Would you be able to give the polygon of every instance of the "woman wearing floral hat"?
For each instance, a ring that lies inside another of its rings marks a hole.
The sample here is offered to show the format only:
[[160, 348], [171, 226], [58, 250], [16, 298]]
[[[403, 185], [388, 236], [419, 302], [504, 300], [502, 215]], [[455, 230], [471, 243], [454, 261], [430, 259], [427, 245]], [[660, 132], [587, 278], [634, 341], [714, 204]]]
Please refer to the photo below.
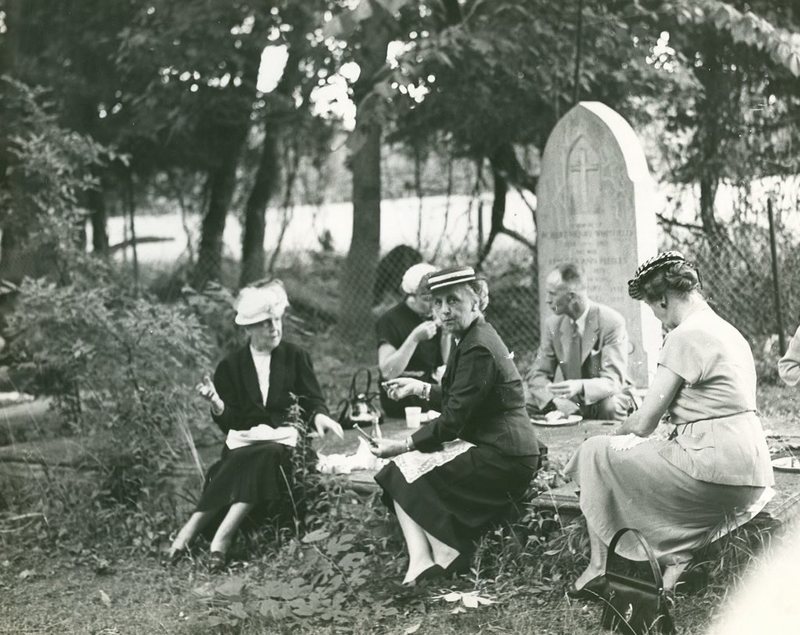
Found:
[[292, 475], [291, 465], [292, 451], [303, 431], [289, 424], [287, 415], [295, 394], [302, 409], [306, 428], [312, 425], [321, 436], [329, 431], [341, 437], [341, 426], [330, 418], [308, 353], [301, 348], [282, 339], [283, 331], [282, 317], [289, 303], [282, 282], [274, 280], [261, 287], [245, 287], [237, 299], [235, 323], [243, 328], [248, 336], [248, 344], [227, 356], [217, 367], [213, 380], [206, 376], [198, 388], [199, 394], [209, 401], [212, 418], [227, 436], [220, 460], [210, 468], [200, 500], [194, 513], [178, 533], [168, 552], [169, 558], [173, 561], [186, 552], [190, 542], [199, 532], [215, 522], [219, 522], [210, 547], [210, 568], [218, 570], [225, 566], [228, 551], [237, 530], [245, 519], [258, 508], [280, 501], [288, 495], [287, 487]]
[[[607, 549], [613, 535], [622, 528], [636, 528], [642, 533], [665, 568], [664, 586], [671, 589], [690, 559], [693, 550], [706, 545], [755, 516], [769, 499], [773, 477], [769, 453], [756, 409], [756, 372], [750, 347], [740, 332], [711, 309], [701, 291], [699, 271], [678, 251], [661, 253], [640, 266], [628, 284], [630, 297], [646, 302], [667, 330], [655, 373], [641, 408], [623, 421], [615, 436], [592, 437], [584, 442], [564, 470], [580, 486], [580, 506], [586, 520], [591, 546], [590, 563], [567, 594], [588, 599], [601, 592]], [[629, 533], [621, 539], [616, 552], [626, 558], [639, 561], [646, 558]], [[668, 439], [655, 439], [651, 436], [665, 412], [674, 428]]]

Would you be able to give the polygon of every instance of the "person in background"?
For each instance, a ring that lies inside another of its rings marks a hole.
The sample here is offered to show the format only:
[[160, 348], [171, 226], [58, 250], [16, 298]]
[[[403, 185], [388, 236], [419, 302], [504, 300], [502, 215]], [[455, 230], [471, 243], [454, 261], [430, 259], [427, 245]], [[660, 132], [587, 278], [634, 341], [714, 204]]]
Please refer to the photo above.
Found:
[[402, 417], [406, 406], [420, 406], [427, 411], [427, 403], [414, 396], [409, 396], [399, 401], [390, 400], [382, 383], [386, 380], [401, 377], [413, 377], [423, 381], [438, 384], [442, 366], [447, 359], [450, 347], [450, 337], [443, 334], [437, 321], [431, 317], [431, 301], [424, 284], [425, 277], [437, 269], [428, 263], [419, 263], [410, 267], [403, 275], [401, 287], [405, 295], [403, 300], [383, 314], [375, 324], [378, 344], [378, 362], [381, 379], [380, 398], [382, 408], [388, 417]]
[[[756, 371], [751, 349], [741, 333], [715, 313], [702, 295], [698, 270], [677, 251], [667, 251], [643, 263], [628, 284], [630, 297], [645, 302], [668, 331], [659, 357], [657, 369], [641, 408], [626, 419], [613, 436], [592, 437], [584, 441], [565, 468], [565, 474], [574, 478], [580, 489], [580, 507], [586, 520], [591, 550], [590, 563], [567, 593], [574, 597], [587, 597], [603, 588], [602, 578], [608, 546], [615, 533], [622, 528], [636, 528], [641, 532], [664, 567], [664, 588], [673, 588], [695, 551], [754, 517], [772, 496], [773, 473], [764, 432], [756, 412]], [[639, 545], [626, 534], [616, 549], [621, 556], [633, 560], [645, 559]], [[651, 437], [665, 412], [675, 427], [667, 440]]]
[[523, 495], [538, 467], [539, 447], [535, 432], [526, 412], [522, 379], [507, 348], [495, 330], [482, 316], [488, 302], [488, 288], [471, 267], [453, 267], [430, 274], [427, 287], [433, 295], [434, 314], [457, 341], [440, 386], [412, 378], [389, 379], [389, 395], [396, 400], [413, 395], [441, 409], [441, 415], [403, 440], [376, 439], [371, 452], [380, 457], [395, 457], [374, 477], [383, 491], [383, 500], [396, 515], [406, 542], [410, 560], [403, 584], [410, 584], [433, 573], [463, 568], [476, 540], [487, 527], [504, 516]]
[[[218, 571], [225, 566], [229, 548], [238, 529], [245, 518], [287, 499], [292, 476], [291, 459], [299, 436], [312, 426], [320, 436], [329, 431], [342, 438], [341, 426], [330, 417], [308, 353], [301, 348], [282, 339], [283, 329], [282, 317], [288, 305], [288, 298], [281, 282], [275, 279], [262, 287], [243, 287], [237, 300], [236, 324], [245, 329], [249, 339], [248, 344], [227, 356], [217, 367], [213, 380], [206, 376], [197, 389], [200, 395], [209, 401], [212, 418], [226, 435], [221, 458], [210, 468], [195, 512], [177, 534], [168, 552], [171, 563], [187, 553], [190, 542], [202, 530], [219, 523], [211, 541], [209, 568]], [[293, 394], [303, 411], [303, 426], [300, 430], [288, 421], [288, 412], [293, 403]]]
[[778, 373], [783, 382], [789, 386], [796, 386], [800, 381], [800, 326], [798, 328], [790, 342], [787, 350], [783, 357], [778, 361]]
[[[528, 392], [533, 401], [531, 410], [546, 413], [556, 409], [567, 414], [578, 412], [587, 419], [621, 420], [636, 408], [628, 372], [628, 351], [629, 343], [624, 317], [613, 309], [589, 299], [583, 275], [575, 264], [558, 265], [547, 277], [547, 303], [555, 315], [546, 320], [537, 356], [527, 376]], [[563, 379], [553, 384], [556, 372], [560, 369]]]
[[408, 245], [401, 244], [394, 247], [381, 258], [377, 266], [373, 288], [372, 307], [373, 315], [377, 318], [390, 308], [403, 299], [405, 294], [401, 291], [401, 280], [404, 273], [410, 266], [424, 261], [421, 253], [416, 249]]

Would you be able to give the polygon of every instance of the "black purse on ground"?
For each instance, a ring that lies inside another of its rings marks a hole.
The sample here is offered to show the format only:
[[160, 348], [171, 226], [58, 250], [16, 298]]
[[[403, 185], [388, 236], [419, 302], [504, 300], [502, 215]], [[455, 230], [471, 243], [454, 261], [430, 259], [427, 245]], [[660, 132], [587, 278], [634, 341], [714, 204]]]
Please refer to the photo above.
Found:
[[[640, 635], [651, 634], [670, 635], [674, 634], [674, 623], [668, 611], [660, 568], [652, 549], [638, 530], [631, 528], [623, 528], [615, 534], [610, 544], [606, 561], [606, 577], [607, 584], [603, 597], [605, 603], [600, 624], [605, 628], [614, 630], [625, 635]], [[616, 556], [615, 550], [620, 539], [628, 531], [635, 536], [647, 555], [652, 575], [652, 581], [612, 570], [611, 566]]]
[[[378, 392], [371, 392], [372, 375], [369, 369], [361, 368], [356, 371], [352, 378], [348, 397], [342, 400], [337, 407], [338, 415], [337, 420], [343, 428], [348, 429], [357, 425], [361, 427], [369, 426], [383, 421], [383, 414], [379, 406], [376, 406], [373, 402], [378, 396]], [[364, 391], [358, 391], [357, 385], [360, 376], [365, 374], [366, 378]]]

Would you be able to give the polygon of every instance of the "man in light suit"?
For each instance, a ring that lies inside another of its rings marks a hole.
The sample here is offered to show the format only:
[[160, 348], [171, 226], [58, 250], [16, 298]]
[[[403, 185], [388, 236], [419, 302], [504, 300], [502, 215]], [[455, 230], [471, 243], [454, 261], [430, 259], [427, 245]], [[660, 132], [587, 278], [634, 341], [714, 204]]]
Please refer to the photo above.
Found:
[[[547, 302], [555, 315], [546, 320], [537, 357], [527, 377], [527, 386], [534, 410], [545, 413], [557, 409], [568, 414], [579, 411], [585, 418], [619, 420], [623, 419], [636, 408], [627, 366], [629, 346], [624, 317], [616, 311], [589, 299], [581, 272], [574, 264], [563, 264], [556, 267], [547, 277]], [[553, 384], [557, 369], [561, 371], [562, 380]]]

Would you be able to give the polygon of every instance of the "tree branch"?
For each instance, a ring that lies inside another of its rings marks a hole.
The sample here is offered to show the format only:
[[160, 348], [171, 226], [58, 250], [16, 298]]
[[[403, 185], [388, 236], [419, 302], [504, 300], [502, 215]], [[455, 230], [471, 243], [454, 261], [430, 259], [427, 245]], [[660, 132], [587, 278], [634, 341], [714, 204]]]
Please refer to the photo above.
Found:
[[703, 227], [699, 225], [695, 224], [681, 222], [674, 219], [670, 219], [666, 217], [661, 213], [657, 213], [656, 216], [658, 221], [671, 227], [679, 227], [693, 231], [701, 232], [705, 231]]

